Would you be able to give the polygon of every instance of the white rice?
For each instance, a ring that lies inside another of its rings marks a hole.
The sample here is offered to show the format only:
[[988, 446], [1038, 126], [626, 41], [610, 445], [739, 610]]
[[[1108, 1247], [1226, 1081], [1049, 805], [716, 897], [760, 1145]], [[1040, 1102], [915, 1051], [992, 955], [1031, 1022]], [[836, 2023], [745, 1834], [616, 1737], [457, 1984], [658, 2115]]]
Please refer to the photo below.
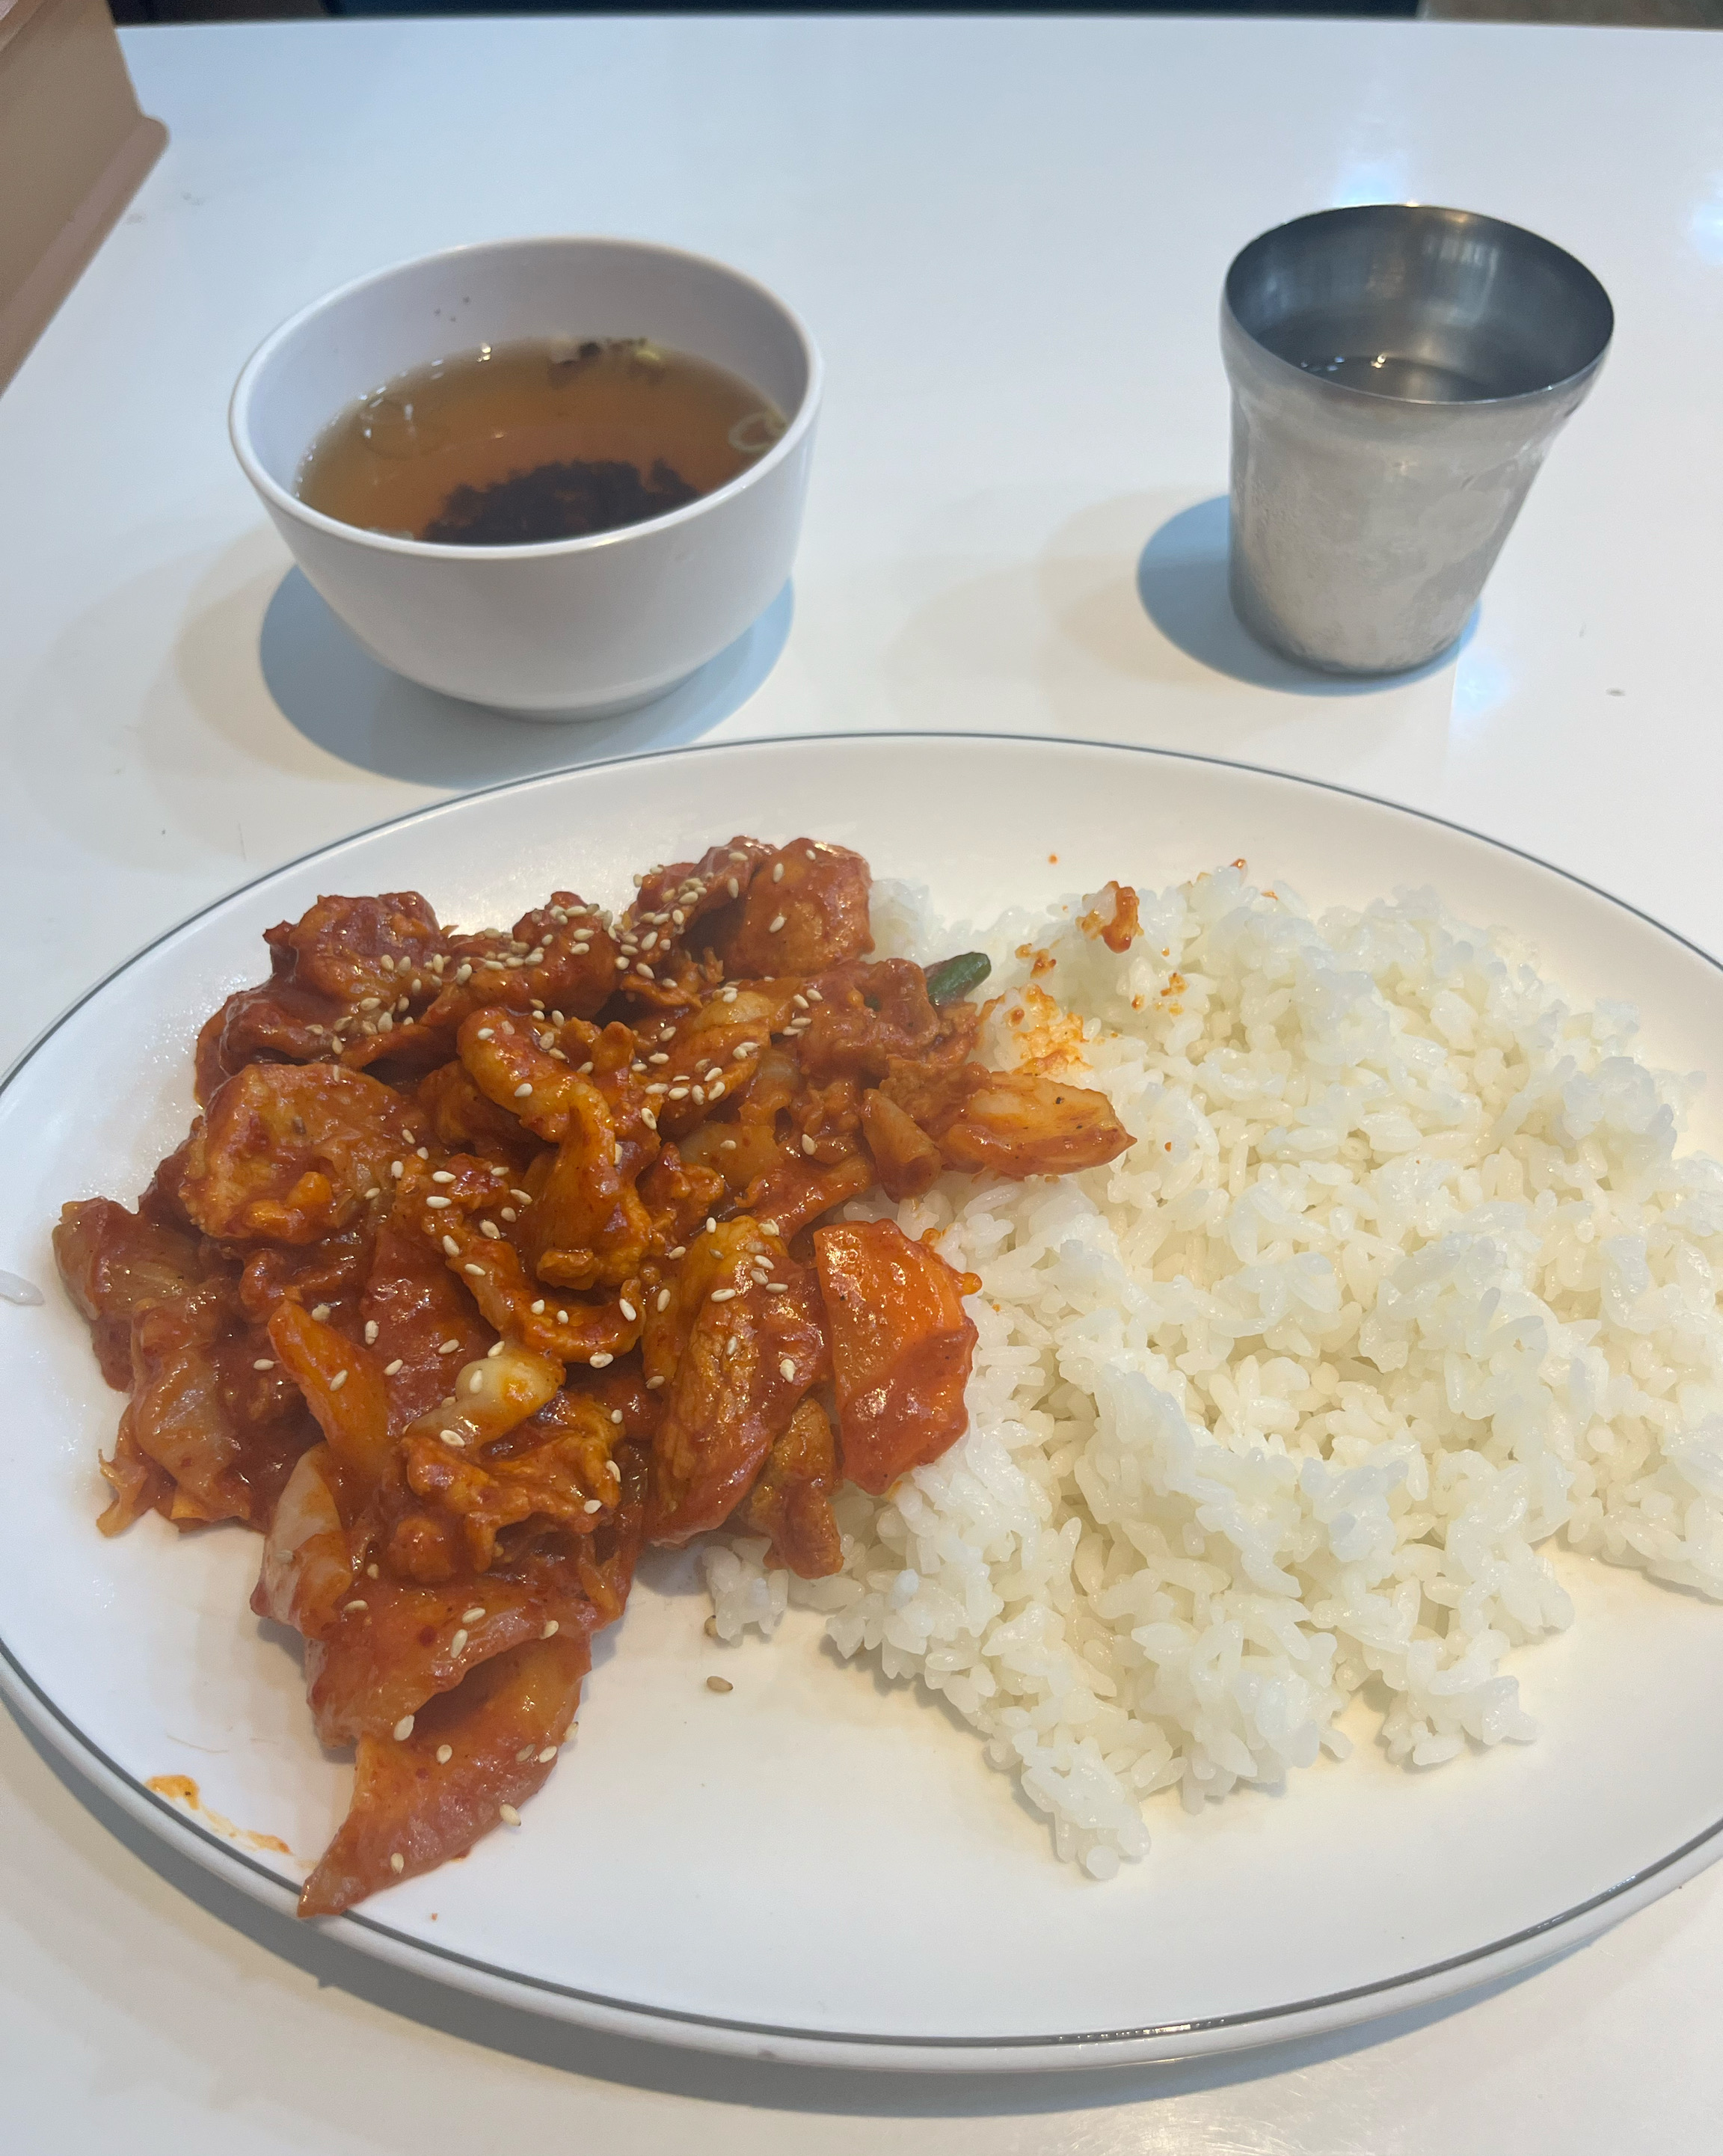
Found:
[[967, 1436], [880, 1501], [844, 1491], [844, 1570], [816, 1584], [763, 1570], [763, 1542], [714, 1543], [704, 1558], [720, 1637], [774, 1630], [788, 1600], [822, 1609], [838, 1648], [942, 1693], [1051, 1820], [1055, 1851], [1103, 1878], [1148, 1848], [1143, 1799], [1176, 1785], [1188, 1809], [1351, 1748], [1334, 1721], [1367, 1685], [1390, 1758], [1422, 1766], [1536, 1732], [1503, 1656], [1572, 1621], [1572, 1604], [1539, 1547], [1555, 1536], [1572, 1548], [1723, 1598], [1723, 1167], [1674, 1147], [1691, 1082], [1652, 1073], [1633, 1056], [1631, 1009], [1570, 1003], [1501, 937], [1461, 924], [1427, 891], [1318, 920], [1228, 869], [1141, 901], [1145, 935], [1122, 957], [1079, 929], [1086, 899], [980, 931], [937, 927], [900, 891], [875, 906], [881, 945], [926, 957], [985, 947], [1006, 998], [985, 1045], [998, 1064], [1047, 1051], [1059, 1016], [1028, 987], [1030, 945], [1057, 960], [1039, 982], [1084, 1022], [1068, 1071], [1105, 1091], [1137, 1143], [1109, 1168], [1023, 1183], [949, 1177], [896, 1217], [983, 1280]]

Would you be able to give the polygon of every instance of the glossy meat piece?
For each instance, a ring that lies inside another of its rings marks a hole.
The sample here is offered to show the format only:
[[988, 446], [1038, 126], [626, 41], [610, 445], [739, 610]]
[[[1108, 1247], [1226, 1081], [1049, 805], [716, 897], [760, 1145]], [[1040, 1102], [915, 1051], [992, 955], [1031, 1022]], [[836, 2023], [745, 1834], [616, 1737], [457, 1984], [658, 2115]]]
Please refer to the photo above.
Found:
[[496, 1558], [498, 1535], [526, 1522], [582, 1537], [592, 1534], [614, 1509], [619, 1493], [619, 1476], [611, 1460], [612, 1440], [620, 1434], [597, 1399], [559, 1392], [500, 1444], [478, 1451], [453, 1449], [433, 1436], [414, 1433], [404, 1441], [403, 1464], [407, 1484], [426, 1508], [441, 1512], [457, 1524], [460, 1555], [474, 1572], [485, 1573]]
[[189, 1214], [204, 1233], [219, 1240], [264, 1240], [304, 1245], [349, 1226], [372, 1193], [388, 1187], [390, 1162], [418, 1143], [422, 1127], [418, 1115], [387, 1086], [364, 1075], [329, 1065], [250, 1065], [218, 1091], [192, 1134], [181, 1196]]
[[864, 1194], [874, 1182], [874, 1170], [865, 1157], [858, 1152], [831, 1167], [805, 1158], [792, 1158], [750, 1184], [744, 1202], [766, 1226], [787, 1240], [839, 1204]]
[[96, 1522], [100, 1532], [108, 1537], [118, 1535], [146, 1512], [154, 1510], [171, 1518], [174, 1487], [172, 1478], [142, 1452], [133, 1435], [126, 1416], [122, 1415], [111, 1456], [98, 1458], [99, 1471], [110, 1490], [110, 1500]]
[[928, 999], [922, 968], [900, 958], [870, 963], [855, 963], [821, 973], [816, 984], [818, 1000], [808, 999], [808, 1022], [797, 1049], [803, 1070], [817, 1084], [838, 1076], [858, 1077], [876, 1083], [885, 1076], [892, 1060], [919, 1060], [939, 1040], [944, 1029], [941, 1015]]
[[653, 1053], [665, 1059], [654, 1064], [644, 1086], [661, 1132], [673, 1139], [690, 1132], [726, 1101], [741, 1096], [756, 1075], [762, 1058], [790, 1009], [793, 983], [747, 983], [711, 997], [686, 1017]]
[[532, 996], [548, 1011], [584, 1019], [592, 1018], [609, 998], [616, 979], [617, 943], [603, 922], [598, 910], [572, 892], [557, 891], [545, 906], [531, 910], [513, 925], [512, 942], [524, 947], [520, 970]]
[[930, 1077], [910, 1065], [895, 1065], [881, 1091], [936, 1142], [947, 1167], [972, 1173], [991, 1171], [1017, 1180], [1036, 1174], [1058, 1175], [1105, 1164], [1133, 1143], [1105, 1095], [1049, 1077], [1023, 1072], [997, 1072], [969, 1065]]
[[442, 1253], [423, 1237], [391, 1219], [379, 1229], [360, 1311], [361, 1321], [377, 1325], [375, 1348], [387, 1390], [390, 1430], [395, 1434], [447, 1394], [452, 1372], [484, 1353], [495, 1336], [457, 1279], [451, 1276]]
[[557, 1050], [541, 1045], [539, 1028], [531, 1021], [497, 1005], [476, 1009], [462, 1022], [457, 1036], [460, 1059], [481, 1094], [545, 1143], [558, 1145], [582, 1114], [582, 1104], [594, 1089]]
[[816, 1399], [805, 1398], [772, 1447], [766, 1464], [734, 1522], [749, 1532], [767, 1536], [772, 1543], [767, 1563], [785, 1567], [805, 1579], [828, 1576], [842, 1568], [842, 1539], [829, 1500], [838, 1481], [835, 1443], [828, 1419]]
[[905, 1111], [878, 1090], [870, 1090], [863, 1096], [861, 1110], [864, 1132], [879, 1182], [889, 1197], [895, 1203], [925, 1194], [942, 1172], [944, 1164], [939, 1148]]
[[803, 1397], [826, 1373], [828, 1360], [818, 1294], [809, 1269], [788, 1260], [778, 1239], [764, 1235], [752, 1222], [739, 1220], [704, 1235], [690, 1250], [672, 1292], [671, 1310], [654, 1316], [643, 1353], [649, 1376], [667, 1374], [665, 1410], [654, 1443], [646, 1533], [651, 1541], [680, 1544], [726, 1519], [745, 1496]]
[[464, 1852], [501, 1820], [503, 1805], [517, 1808], [543, 1784], [574, 1716], [591, 1656], [587, 1635], [572, 1633], [523, 1645], [475, 1671], [457, 1691], [427, 1707], [405, 1742], [387, 1734], [362, 1738], [357, 1749], [354, 1793], [349, 1814], [302, 1891], [298, 1912], [304, 1917], [335, 1914], [400, 1878], [418, 1875]]
[[697, 862], [679, 862], [652, 869], [643, 877], [635, 899], [623, 923], [638, 940], [655, 927], [669, 927], [675, 937], [700, 946], [704, 940], [694, 933], [697, 924], [705, 924], [716, 916], [723, 916], [745, 896], [756, 870], [772, 857], [772, 849], [762, 841], [738, 834], [724, 844], [710, 847]]
[[323, 896], [295, 924], [282, 923], [264, 932], [276, 978], [326, 995], [354, 1008], [366, 997], [375, 996], [384, 1009], [417, 978], [423, 983], [435, 980], [433, 961], [444, 951], [443, 933], [428, 901], [415, 891], [357, 897]]
[[257, 1061], [308, 1062], [331, 1056], [340, 1045], [335, 1027], [345, 1008], [339, 1001], [317, 990], [274, 980], [235, 992], [205, 1023], [198, 1035], [194, 1060], [194, 1090], [199, 1104], [207, 1104], [221, 1085], [246, 1065]]
[[255, 1369], [258, 1359], [273, 1363], [267, 1338], [242, 1327], [231, 1286], [213, 1281], [168, 1301], [144, 1305], [132, 1323], [133, 1392], [121, 1425], [129, 1445], [169, 1476], [174, 1486], [167, 1516], [182, 1526], [233, 1517], [262, 1527], [295, 1460], [316, 1435], [295, 1388], [279, 1368]]
[[131, 1382], [131, 1328], [133, 1312], [146, 1303], [175, 1298], [201, 1281], [207, 1271], [193, 1239], [156, 1226], [111, 1200], [99, 1199], [65, 1204], [52, 1236], [57, 1265], [69, 1295], [91, 1327], [95, 1353], [106, 1383], [123, 1391]]
[[818, 1276], [829, 1323], [843, 1470], [846, 1476], [872, 1495], [883, 1496], [899, 1476], [940, 1456], [967, 1428], [965, 1393], [977, 1333], [961, 1306], [962, 1296], [980, 1287], [972, 1276], [959, 1276], [928, 1245], [911, 1240], [890, 1221], [840, 1224], [817, 1230], [813, 1238]]
[[284, 1300], [278, 1304], [268, 1326], [269, 1341], [281, 1365], [294, 1379], [321, 1429], [329, 1450], [353, 1486], [367, 1491], [381, 1480], [393, 1455], [388, 1394], [381, 1364], [374, 1355], [298, 1305]]
[[459, 1059], [438, 1065], [418, 1081], [415, 1098], [428, 1120], [433, 1141], [447, 1151], [469, 1152], [523, 1170], [539, 1149], [539, 1142], [510, 1111], [496, 1105], [482, 1093]]
[[444, 1250], [446, 1263], [474, 1299], [482, 1314], [500, 1334], [564, 1363], [588, 1362], [596, 1355], [617, 1358], [633, 1348], [640, 1337], [640, 1281], [631, 1279], [600, 1300], [585, 1300], [572, 1291], [547, 1286], [528, 1276], [513, 1245], [500, 1236], [487, 1238], [452, 1211], [443, 1215], [433, 1240]]
[[232, 997], [200, 1035], [197, 1065], [199, 1100], [207, 1103], [224, 1078], [257, 1061], [307, 1062], [341, 1055], [356, 1065], [389, 1054], [392, 1032], [412, 1024], [411, 1013], [423, 1010], [438, 992], [442, 939], [434, 915], [419, 894], [403, 893], [356, 898], [323, 896], [297, 923], [282, 923], [265, 932], [274, 967], [270, 981]]
[[685, 1158], [675, 1144], [666, 1143], [651, 1165], [640, 1176], [636, 1187], [648, 1210], [650, 1224], [649, 1245], [656, 1253], [685, 1245], [711, 1213], [727, 1203], [727, 1180], [718, 1168]]
[[589, 1079], [576, 1075], [568, 1101], [565, 1133], [555, 1153], [536, 1164], [526, 1180], [531, 1203], [519, 1208], [514, 1238], [526, 1267], [547, 1285], [580, 1291], [617, 1286], [638, 1274], [651, 1232], [651, 1217], [634, 1186], [632, 1164], [604, 1092]]
[[863, 857], [840, 847], [800, 838], [772, 855], [747, 887], [738, 922], [714, 940], [728, 973], [737, 979], [812, 973], [863, 956], [873, 948], [869, 906], [872, 876]]
[[253, 1323], [264, 1325], [283, 1297], [311, 1308], [323, 1303], [350, 1306], [360, 1293], [370, 1267], [376, 1230], [372, 1208], [367, 1206], [348, 1229], [309, 1245], [269, 1244], [257, 1246], [246, 1256], [239, 1276], [238, 1291], [241, 1305]]
[[589, 1609], [572, 1566], [561, 1557], [536, 1552], [510, 1570], [480, 1575], [464, 1570], [438, 1584], [421, 1584], [397, 1577], [385, 1545], [378, 1578], [364, 1574], [327, 1630], [307, 1638], [305, 1658], [308, 1696], [321, 1742], [336, 1746], [365, 1735], [386, 1736], [406, 1714], [418, 1712], [433, 1697], [454, 1690], [471, 1671], [499, 1655], [539, 1637], [551, 1618], [562, 1629], [577, 1630], [589, 1621]]

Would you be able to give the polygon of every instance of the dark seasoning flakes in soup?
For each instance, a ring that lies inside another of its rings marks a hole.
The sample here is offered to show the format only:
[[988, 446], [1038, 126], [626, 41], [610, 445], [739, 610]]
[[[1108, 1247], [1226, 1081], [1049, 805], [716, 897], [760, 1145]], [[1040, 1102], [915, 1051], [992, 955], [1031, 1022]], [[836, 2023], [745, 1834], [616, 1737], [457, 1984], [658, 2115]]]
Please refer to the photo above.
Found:
[[314, 444], [298, 475], [297, 491], [308, 506], [349, 525], [399, 536], [462, 547], [530, 544], [613, 531], [677, 510], [739, 477], [783, 434], [786, 418], [753, 385], [713, 362], [638, 338], [524, 341], [485, 347], [405, 372], [339, 414]]

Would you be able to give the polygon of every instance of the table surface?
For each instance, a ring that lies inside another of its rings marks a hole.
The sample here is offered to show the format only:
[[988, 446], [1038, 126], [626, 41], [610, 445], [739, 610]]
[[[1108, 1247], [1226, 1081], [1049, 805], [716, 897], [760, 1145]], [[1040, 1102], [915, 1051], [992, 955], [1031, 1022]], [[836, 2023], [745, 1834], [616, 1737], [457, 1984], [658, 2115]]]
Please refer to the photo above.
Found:
[[[1154, 742], [1307, 773], [1431, 809], [1529, 847], [1723, 952], [1723, 886], [1715, 860], [1723, 280], [1723, 40], [1680, 33], [1361, 23], [702, 19], [330, 23], [142, 30], [125, 41], [141, 100], [172, 132], [165, 157], [0, 404], [1, 855], [36, 955], [9, 992], [0, 1060], [139, 943], [263, 869], [452, 791], [644, 745], [843, 728], [975, 727]], [[144, 1837], [0, 1718], [0, 2043], [11, 2147], [252, 2156], [577, 2143], [618, 2150], [905, 2150], [1258, 2152], [1275, 2156], [1710, 2148], [1723, 2093], [1723, 2055], [1710, 2037], [1723, 1978], [1723, 1874], [1710, 1873], [1566, 1959], [1486, 1993], [1323, 2041], [1172, 2070], [946, 2082], [744, 2066], [598, 2038], [448, 1994], [261, 1912]], [[653, 711], [579, 730], [481, 718], [387, 677], [348, 641], [289, 563], [228, 451], [223, 407], [240, 362], [276, 321], [325, 288], [393, 258], [495, 234], [566, 228], [649, 235], [726, 257], [782, 290], [813, 324], [830, 362], [829, 393], [795, 589], [746, 639]], [[1214, 315], [1227, 260], [1258, 229], [1320, 205], [1389, 198], [1461, 203], [1530, 225], [1579, 253], [1613, 292], [1620, 327], [1602, 382], [1540, 478], [1459, 659], [1388, 688], [1319, 683], [1277, 666], [1233, 628], [1220, 594], [1228, 415]]]

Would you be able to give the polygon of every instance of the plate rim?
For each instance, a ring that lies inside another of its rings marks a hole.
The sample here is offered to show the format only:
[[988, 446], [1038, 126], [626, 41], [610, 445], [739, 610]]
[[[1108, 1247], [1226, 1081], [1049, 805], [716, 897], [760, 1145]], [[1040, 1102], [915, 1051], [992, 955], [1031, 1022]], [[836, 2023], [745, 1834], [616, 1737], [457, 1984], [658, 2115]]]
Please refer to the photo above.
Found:
[[[355, 1908], [317, 1928], [369, 1956], [458, 1989], [599, 2030], [731, 2056], [879, 2070], [1031, 2071], [1152, 2062], [1288, 2041], [1412, 2008], [1518, 1972], [1577, 1945], [1690, 1879], [1723, 1853], [1723, 1815], [1668, 1854], [1577, 1904], [1517, 1932], [1423, 1966], [1317, 1997], [1187, 2020], [1109, 2030], [984, 2036], [833, 2031], [767, 2024], [623, 1999], [505, 1968], [403, 1932]], [[524, 775], [427, 803], [306, 850], [212, 898], [120, 960], [44, 1025], [0, 1074], [3, 1096], [50, 1039], [121, 975], [213, 912], [279, 878], [363, 839], [457, 810], [474, 801], [631, 764], [859, 742], [997, 743], [1055, 750], [1091, 750], [1213, 767], [1337, 796], [1447, 830], [1539, 869], [1628, 914], [1723, 975], [1723, 958], [1604, 887], [1535, 853], [1453, 819], [1333, 781], [1228, 757], [1145, 743], [997, 730], [854, 728], [639, 749]], [[279, 1915], [291, 1917], [297, 1896], [280, 1875], [133, 1778], [37, 1683], [0, 1635], [0, 1692], [60, 1757], [152, 1834]]]

